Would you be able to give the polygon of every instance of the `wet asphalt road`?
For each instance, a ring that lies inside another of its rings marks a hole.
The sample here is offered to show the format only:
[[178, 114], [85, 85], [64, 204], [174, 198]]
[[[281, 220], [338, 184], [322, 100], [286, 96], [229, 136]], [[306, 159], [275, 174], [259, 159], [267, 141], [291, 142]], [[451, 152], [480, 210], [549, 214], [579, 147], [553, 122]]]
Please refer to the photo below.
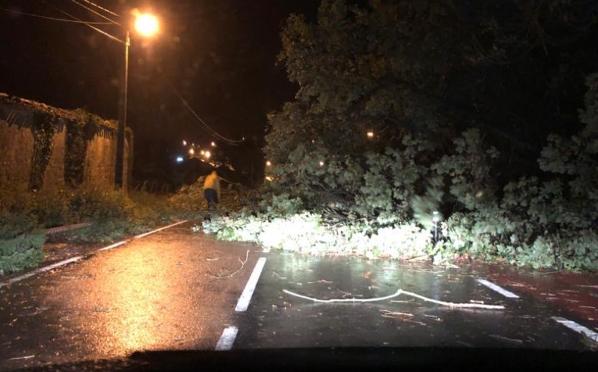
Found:
[[[85, 260], [47, 272], [0, 289], [0, 369], [7, 369], [103, 358], [122, 357], [139, 350], [177, 350], [190, 349], [213, 350], [226, 327], [237, 327], [238, 333], [233, 345], [234, 349], [348, 346], [375, 347], [398, 346], [510, 347], [515, 348], [582, 349], [595, 347], [587, 339], [555, 322], [551, 317], [564, 315], [551, 305], [522, 295], [520, 299], [509, 299], [479, 284], [476, 279], [485, 275], [472, 269], [440, 268], [422, 264], [403, 265], [393, 261], [371, 261], [354, 258], [320, 258], [277, 253], [263, 253], [256, 245], [220, 242], [191, 231], [191, 224], [183, 224], [109, 251], [101, 252]], [[319, 298], [368, 298], [393, 294], [399, 287], [431, 298], [454, 302], [482, 301], [488, 304], [505, 304], [506, 310], [451, 309], [404, 296], [381, 302], [354, 304], [317, 304], [285, 294], [284, 289]], [[237, 313], [234, 308], [260, 256], [267, 259], [247, 311]]]

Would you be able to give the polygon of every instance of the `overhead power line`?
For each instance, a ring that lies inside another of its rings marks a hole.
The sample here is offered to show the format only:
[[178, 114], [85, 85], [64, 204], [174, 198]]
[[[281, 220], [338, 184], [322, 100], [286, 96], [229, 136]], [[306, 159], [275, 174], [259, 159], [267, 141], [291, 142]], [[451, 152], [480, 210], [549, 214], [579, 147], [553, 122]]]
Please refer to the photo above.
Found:
[[64, 18], [60, 18], [48, 16], [38, 14], [23, 12], [17, 10], [2, 8], [0, 9], [9, 13], [25, 16], [33, 17], [48, 20], [61, 22], [72, 23], [82, 24], [103, 25], [110, 25], [113, 23], [107, 22], [101, 22], [89, 21], [69, 19]]
[[88, 0], [81, 0], [88, 4], [111, 15], [118, 17], [120, 17], [120, 15], [115, 12], [112, 11], [92, 2]]
[[169, 83], [175, 94], [180, 100], [182, 103], [197, 120], [214, 136], [230, 144], [238, 144], [244, 141], [242, 140], [237, 140], [228, 138], [222, 135], [215, 130], [206, 123], [196, 112], [190, 105], [187, 101], [172, 84]]
[[74, 4], [78, 5], [83, 8], [96, 15], [112, 23], [120, 26], [120, 23], [108, 17], [89, 7], [81, 3], [76, 0], [71, 0]]
[[57, 8], [55, 8], [59, 11], [69, 17], [75, 20], [81, 21], [83, 24], [95, 31], [100, 33], [109, 38], [120, 43], [124, 44], [125, 42], [122, 40], [99, 28], [94, 26], [91, 24], [87, 22], [85, 22], [80, 19], [61, 9]]

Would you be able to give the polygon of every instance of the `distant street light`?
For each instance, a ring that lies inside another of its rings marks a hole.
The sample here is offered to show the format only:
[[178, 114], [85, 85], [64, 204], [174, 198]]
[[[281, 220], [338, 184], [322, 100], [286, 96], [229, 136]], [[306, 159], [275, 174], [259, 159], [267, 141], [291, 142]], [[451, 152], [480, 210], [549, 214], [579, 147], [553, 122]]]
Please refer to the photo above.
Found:
[[207, 158], [205, 159], [210, 159], [211, 155], [211, 152], [206, 150], [204, 156]]
[[371, 130], [366, 132], [368, 133], [366, 134], [369, 139], [372, 139], [374, 136], [374, 132]]
[[182, 143], [183, 146], [187, 146], [187, 141], [185, 140], [183, 140]]
[[211, 145], [212, 147], [216, 147], [216, 143], [213, 141], [212, 140]]
[[272, 165], [271, 161], [269, 160], [267, 161], [266, 162], [266, 166], [269, 167]]
[[192, 148], [191, 147], [188, 151], [189, 155], [193, 156], [195, 154], [195, 150]]
[[319, 165], [320, 167], [324, 166], [324, 162], [323, 161], [319, 161]]
[[178, 163], [182, 163], [184, 160], [185, 159], [181, 156], [177, 156], [176, 158], [176, 162]]
[[[127, 121], [128, 99], [128, 80], [129, 58], [129, 50], [131, 42], [129, 28], [125, 33], [125, 39], [124, 43], [125, 49], [124, 57], [125, 61], [124, 72], [123, 93], [121, 113], [121, 117], [119, 121], [117, 140], [117, 148], [115, 168], [115, 183], [117, 188], [123, 188], [124, 164], [124, 157], [125, 137]], [[157, 34], [159, 30], [159, 22], [157, 17], [149, 13], [143, 13], [133, 10], [134, 22], [134, 26], [139, 35], [146, 37], [151, 37]]]

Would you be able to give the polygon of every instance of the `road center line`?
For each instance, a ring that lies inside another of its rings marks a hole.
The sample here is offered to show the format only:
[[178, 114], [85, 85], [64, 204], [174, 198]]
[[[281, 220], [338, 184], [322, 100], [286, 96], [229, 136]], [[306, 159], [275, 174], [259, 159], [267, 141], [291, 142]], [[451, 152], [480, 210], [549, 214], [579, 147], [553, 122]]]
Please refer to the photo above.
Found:
[[238, 333], [238, 328], [234, 326], [229, 326], [224, 329], [221, 336], [216, 345], [215, 350], [218, 351], [224, 351], [231, 350], [235, 340]]
[[91, 256], [98, 252], [106, 250], [112, 249], [125, 244], [129, 242], [133, 239], [138, 239], [149, 235], [175, 226], [184, 223], [188, 220], [184, 220], [151, 231], [146, 233], [135, 236], [131, 239], [121, 241], [99, 249], [84, 256], [77, 256], [66, 259], [52, 264], [47, 266], [41, 267], [32, 271], [10, 279], [4, 282], [0, 282], [0, 288], [18, 282], [36, 275], [40, 273], [48, 271], [58, 267], [60, 267], [80, 260], [87, 256]]
[[246, 311], [249, 305], [250, 301], [255, 289], [266, 261], [266, 257], [260, 257], [257, 262], [251, 275], [241, 295], [238, 300], [235, 310], [237, 312], [242, 312]]
[[569, 320], [561, 317], [552, 317], [552, 319], [570, 329], [576, 332], [580, 333], [589, 338], [595, 342], [598, 342], [598, 333], [574, 321]]
[[519, 296], [514, 293], [507, 290], [487, 280], [483, 279], [477, 279], [478, 282], [487, 287], [495, 291], [508, 298], [519, 298]]

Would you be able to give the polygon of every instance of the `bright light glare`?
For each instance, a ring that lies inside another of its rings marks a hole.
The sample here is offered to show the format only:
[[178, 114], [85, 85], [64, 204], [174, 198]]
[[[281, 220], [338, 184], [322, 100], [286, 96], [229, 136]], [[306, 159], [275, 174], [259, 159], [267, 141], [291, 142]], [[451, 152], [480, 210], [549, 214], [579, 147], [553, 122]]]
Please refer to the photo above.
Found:
[[187, 146], [187, 141], [185, 140], [183, 140], [182, 143], [183, 146]]
[[433, 211], [433, 216], [432, 221], [436, 223], [440, 221], [440, 216], [438, 211]]
[[272, 182], [273, 178], [270, 176], [266, 176], [265, 179], [270, 182]]
[[321, 167], [324, 166], [324, 162], [322, 161], [320, 161], [319, 164]]
[[182, 163], [184, 160], [182, 156], [177, 156], [176, 161], [178, 163]]
[[188, 152], [190, 155], [194, 155], [195, 154], [195, 150], [192, 148], [190, 148]]
[[205, 155], [205, 150], [201, 150], [200, 153], [202, 156]]
[[138, 33], [145, 37], [150, 37], [155, 35], [159, 30], [159, 23], [158, 18], [154, 15], [147, 13], [141, 13], [136, 16], [135, 23], [135, 28]]
[[267, 160], [269, 161], [266, 161], [266, 166], [270, 167], [272, 165], [271, 161]]
[[211, 152], [209, 151], [205, 151], [204, 157], [205, 156], [208, 160], [211, 156]]
[[374, 132], [370, 130], [370, 131], [367, 132], [367, 137], [371, 139], [372, 138], [374, 137]]
[[213, 141], [212, 140], [211, 145], [212, 147], [216, 147], [216, 143]]

